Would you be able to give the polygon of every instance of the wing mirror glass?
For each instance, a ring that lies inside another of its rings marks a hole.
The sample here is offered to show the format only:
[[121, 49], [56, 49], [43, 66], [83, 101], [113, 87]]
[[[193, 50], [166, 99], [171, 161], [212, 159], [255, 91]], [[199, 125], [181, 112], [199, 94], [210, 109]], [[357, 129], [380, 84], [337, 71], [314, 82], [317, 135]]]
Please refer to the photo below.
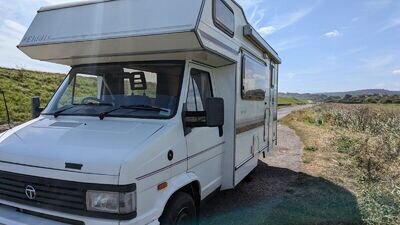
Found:
[[188, 129], [198, 127], [218, 127], [219, 129], [220, 136], [224, 135], [223, 134], [224, 116], [224, 100], [221, 98], [207, 98], [205, 104], [205, 111], [195, 112], [185, 111], [183, 117], [185, 129], [185, 133], [188, 133]]
[[206, 123], [207, 127], [219, 127], [224, 125], [224, 100], [221, 98], [207, 98], [206, 101]]

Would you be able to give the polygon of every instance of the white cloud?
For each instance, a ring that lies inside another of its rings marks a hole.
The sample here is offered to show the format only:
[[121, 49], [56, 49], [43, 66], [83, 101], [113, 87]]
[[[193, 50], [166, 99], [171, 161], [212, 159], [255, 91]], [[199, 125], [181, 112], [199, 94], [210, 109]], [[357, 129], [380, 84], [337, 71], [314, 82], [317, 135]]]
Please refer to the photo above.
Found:
[[400, 90], [400, 82], [396, 81], [384, 81], [377, 83], [375, 87], [380, 89], [395, 90]]
[[265, 16], [265, 10], [262, 6], [263, 2], [263, 0], [238, 0], [239, 3], [243, 8], [247, 16], [247, 18], [249, 21], [253, 26], [254, 27], [258, 27], [260, 23], [264, 20]]
[[371, 72], [376, 74], [377, 75], [383, 74], [388, 72], [389, 68], [396, 60], [396, 56], [392, 54], [388, 54], [386, 55], [376, 56], [368, 58], [361, 59], [360, 69]]
[[393, 0], [368, 0], [364, 2], [364, 4], [366, 7], [374, 10], [386, 8], [392, 4]]
[[250, 8], [255, 7], [262, 3], [262, 0], [239, 0], [237, 1], [245, 10]]
[[258, 32], [262, 35], [269, 35], [273, 33], [278, 29], [272, 26], [265, 26], [267, 27], [262, 27], [258, 29]]
[[399, 69], [392, 71], [392, 74], [396, 75], [400, 75], [400, 69]]
[[383, 26], [380, 30], [380, 32], [382, 32], [396, 27], [400, 26], [400, 18], [395, 18], [397, 19], [393, 19], [391, 20]]
[[270, 25], [259, 27], [258, 30], [259, 32], [264, 35], [269, 35], [283, 29], [295, 24], [301, 20], [313, 11], [314, 7], [309, 7], [311, 8], [305, 8], [289, 13], [281, 15], [274, 17], [268, 24]]
[[292, 79], [296, 77], [298, 75], [296, 73], [290, 72], [285, 75], [290, 79]]
[[344, 54], [347, 55], [351, 55], [359, 53], [365, 50], [367, 48], [365, 47], [354, 47], [356, 48], [351, 48], [345, 51]]
[[391, 55], [387, 55], [387, 56], [380, 57], [376, 57], [365, 61], [367, 63], [367, 67], [369, 67], [371, 69], [378, 68], [382, 68], [387, 66], [394, 62], [395, 58], [395, 57]]
[[272, 42], [274, 49], [275, 49], [280, 52], [300, 47], [304, 45], [307, 39], [305, 36], [300, 36], [298, 37], [291, 37], [286, 39], [280, 40], [276, 42]]
[[5, 21], [4, 19], [4, 24], [6, 28], [7, 29], [8, 29], [16, 33], [23, 34], [26, 32], [27, 28], [23, 25], [17, 22], [12, 20], [6, 19]]
[[325, 33], [324, 36], [327, 37], [331, 38], [343, 36], [343, 34], [337, 30], [333, 30], [333, 31]]

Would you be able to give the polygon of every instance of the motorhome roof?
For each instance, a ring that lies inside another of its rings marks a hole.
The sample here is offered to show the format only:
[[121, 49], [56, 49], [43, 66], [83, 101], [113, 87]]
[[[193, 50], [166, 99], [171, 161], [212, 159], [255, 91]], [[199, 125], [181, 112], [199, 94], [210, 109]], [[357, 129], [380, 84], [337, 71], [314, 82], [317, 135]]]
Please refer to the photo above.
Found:
[[[248, 21], [243, 9], [239, 3], [238, 3], [234, 0], [231, 1], [234, 3], [239, 7], [243, 14], [246, 21], [247, 21], [248, 25], [244, 28], [244, 32], [246, 36], [254, 42], [254, 44], [261, 48], [269, 57], [273, 58], [276, 62], [280, 64], [281, 60], [278, 54], [269, 44], [251, 25]], [[96, 4], [106, 2], [115, 1], [119, 1], [117, 0], [85, 0], [81, 1], [62, 4], [58, 4], [50, 6], [46, 6], [39, 9], [38, 12], [42, 12], [66, 8], [76, 7], [85, 5]]]
[[[146, 61], [145, 55], [168, 53], [181, 53], [180, 58], [193, 57], [193, 53], [197, 54], [194, 59], [200, 58], [205, 59], [214, 66], [226, 65], [236, 61], [236, 56], [243, 47], [251, 50], [260, 58], [270, 59], [280, 65], [281, 60], [278, 54], [258, 32], [251, 26], [246, 17], [243, 8], [234, 0], [225, 0], [234, 9], [237, 22], [234, 36], [224, 35], [213, 23], [211, 5], [212, 0], [171, 0], [167, 1], [159, 0], [91, 0], [51, 6], [41, 8], [18, 47], [31, 58], [68, 65], [108, 62], [115, 60], [140, 60], [139, 54]], [[208, 56], [200, 55], [203, 51], [207, 51]]]

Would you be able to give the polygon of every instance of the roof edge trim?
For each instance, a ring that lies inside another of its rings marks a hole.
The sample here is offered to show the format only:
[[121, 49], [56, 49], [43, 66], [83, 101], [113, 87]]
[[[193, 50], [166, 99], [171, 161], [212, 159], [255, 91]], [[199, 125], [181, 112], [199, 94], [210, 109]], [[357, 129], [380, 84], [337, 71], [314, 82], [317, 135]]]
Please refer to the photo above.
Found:
[[80, 6], [96, 4], [101, 3], [113, 1], [118, 1], [116, 0], [86, 0], [82, 1], [69, 3], [59, 4], [42, 7], [38, 10], [38, 13], [42, 12], [55, 10], [67, 8], [76, 7]]

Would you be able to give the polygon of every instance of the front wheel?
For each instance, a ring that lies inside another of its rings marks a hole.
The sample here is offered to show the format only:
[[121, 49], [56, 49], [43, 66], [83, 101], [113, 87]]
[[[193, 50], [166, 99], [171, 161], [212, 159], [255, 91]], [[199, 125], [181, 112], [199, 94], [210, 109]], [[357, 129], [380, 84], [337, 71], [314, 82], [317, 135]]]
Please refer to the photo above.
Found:
[[189, 194], [182, 192], [177, 192], [167, 204], [167, 205], [160, 219], [160, 225], [197, 225], [197, 216], [195, 203], [193, 199]]

